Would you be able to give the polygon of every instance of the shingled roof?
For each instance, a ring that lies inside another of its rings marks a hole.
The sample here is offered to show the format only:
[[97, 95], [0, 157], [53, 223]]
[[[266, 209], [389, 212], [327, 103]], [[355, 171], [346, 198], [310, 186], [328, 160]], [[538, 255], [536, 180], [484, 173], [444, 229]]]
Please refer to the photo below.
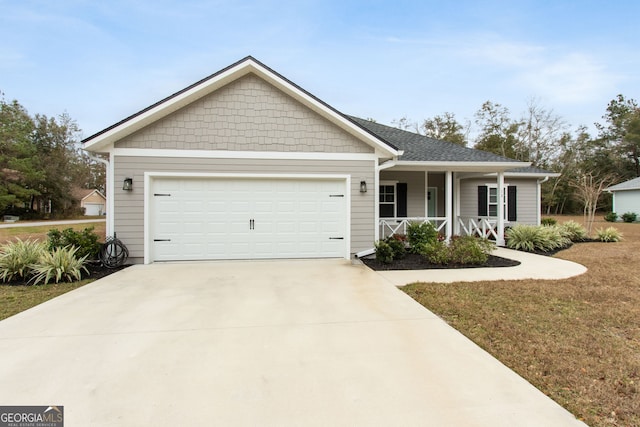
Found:
[[347, 117], [370, 132], [376, 135], [404, 152], [398, 161], [427, 161], [432, 162], [436, 161], [451, 162], [513, 162], [515, 167], [522, 162], [476, 149], [465, 147], [445, 141], [439, 140], [422, 135], [392, 127], [356, 117], [349, 116]]
[[640, 189], [640, 177], [638, 177], [618, 184], [607, 188], [606, 191], [616, 191], [635, 190]]

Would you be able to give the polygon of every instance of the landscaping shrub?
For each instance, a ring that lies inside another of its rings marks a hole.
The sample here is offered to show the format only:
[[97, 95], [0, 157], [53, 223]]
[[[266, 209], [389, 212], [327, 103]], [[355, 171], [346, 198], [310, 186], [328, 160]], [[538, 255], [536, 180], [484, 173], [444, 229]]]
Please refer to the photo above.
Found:
[[78, 248], [70, 246], [63, 248], [56, 248], [49, 252], [45, 250], [38, 261], [31, 266], [34, 276], [32, 279], [32, 284], [48, 284], [53, 278], [58, 283], [65, 280], [69, 282], [81, 280], [82, 271], [89, 272], [84, 265], [88, 256], [78, 258], [76, 255]]
[[389, 264], [393, 261], [394, 257], [394, 252], [391, 246], [385, 241], [379, 241], [375, 243], [375, 252], [376, 260], [380, 261], [380, 262], [385, 264]]
[[428, 262], [439, 265], [454, 264], [468, 265], [475, 264], [483, 264], [487, 262], [490, 252], [495, 249], [495, 245], [487, 239], [470, 236], [454, 236], [448, 244], [443, 241], [437, 240], [419, 245], [417, 249], [419, 254], [423, 256]]
[[557, 220], [553, 218], [543, 218], [541, 221], [541, 225], [548, 226], [557, 225]]
[[508, 230], [505, 234], [507, 246], [512, 249], [530, 252], [540, 251], [543, 252], [550, 252], [554, 250], [570, 246], [571, 241], [564, 233], [560, 226], [534, 226], [521, 224], [515, 226]]
[[31, 273], [31, 265], [37, 262], [46, 250], [46, 244], [44, 243], [29, 240], [23, 241], [18, 238], [17, 240], [0, 246], [0, 280], [7, 282], [14, 280], [26, 280]]
[[568, 238], [573, 242], [584, 241], [587, 237], [587, 232], [585, 228], [580, 224], [574, 221], [567, 221], [560, 226], [561, 233]]
[[451, 258], [449, 248], [445, 242], [436, 239], [436, 240], [429, 242], [419, 244], [416, 248], [416, 252], [422, 256], [429, 262], [433, 264], [441, 265], [445, 265], [451, 263]]
[[437, 230], [433, 224], [429, 222], [417, 223], [419, 222], [412, 222], [407, 227], [407, 236], [411, 249], [414, 253], [418, 253], [417, 249], [420, 245], [436, 241], [438, 236]]
[[637, 214], [633, 212], [627, 212], [623, 214], [621, 218], [626, 223], [632, 223], [636, 221], [637, 219]]
[[618, 217], [617, 213], [613, 212], [609, 212], [604, 216], [604, 220], [608, 222], [616, 222], [618, 218]]
[[597, 235], [598, 239], [602, 242], [617, 242], [622, 240], [622, 234], [615, 227], [609, 227], [605, 229], [597, 229]]
[[93, 231], [94, 227], [84, 228], [82, 231], [76, 231], [71, 228], [66, 229], [61, 232], [59, 230], [53, 229], [48, 232], [48, 245], [50, 252], [57, 248], [62, 248], [70, 246], [77, 248], [77, 256], [93, 260], [96, 259], [101, 248], [101, 244], [99, 241], [99, 236]]
[[450, 258], [452, 263], [467, 265], [472, 264], [483, 264], [487, 262], [490, 253], [496, 246], [486, 238], [479, 238], [472, 236], [453, 237], [449, 245]]
[[393, 253], [393, 259], [403, 259], [406, 255], [406, 249], [404, 241], [400, 239], [395, 235], [387, 238], [385, 241], [391, 248]]

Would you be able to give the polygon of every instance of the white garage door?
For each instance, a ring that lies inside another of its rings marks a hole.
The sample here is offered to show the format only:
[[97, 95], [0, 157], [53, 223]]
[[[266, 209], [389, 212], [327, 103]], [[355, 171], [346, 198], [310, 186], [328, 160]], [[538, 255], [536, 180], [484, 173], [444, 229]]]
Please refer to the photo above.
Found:
[[344, 257], [347, 250], [346, 228], [347, 220], [345, 180], [244, 179], [208, 178], [157, 178], [153, 180], [151, 220], [152, 259], [156, 261], [184, 260], [297, 258]]
[[97, 204], [87, 203], [84, 205], [85, 211], [85, 215], [89, 215], [94, 216], [102, 215], [104, 211], [104, 204]]

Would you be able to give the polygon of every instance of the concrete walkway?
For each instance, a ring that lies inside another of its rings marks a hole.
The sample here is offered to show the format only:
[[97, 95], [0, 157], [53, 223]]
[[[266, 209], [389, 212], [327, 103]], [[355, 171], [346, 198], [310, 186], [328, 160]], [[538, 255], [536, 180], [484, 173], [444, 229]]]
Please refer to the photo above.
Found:
[[30, 227], [42, 226], [55, 225], [78, 224], [92, 223], [105, 222], [105, 219], [85, 219], [81, 220], [67, 220], [35, 221], [22, 222], [8, 223], [0, 223], [0, 228]]
[[378, 271], [377, 273], [395, 286], [402, 286], [416, 282], [427, 282], [444, 283], [477, 281], [533, 279], [548, 280], [559, 280], [579, 275], [586, 272], [587, 268], [577, 263], [552, 257], [537, 255], [504, 248], [497, 248], [493, 255], [520, 261], [521, 265], [513, 267], [488, 268], [450, 269], [416, 270], [398, 271]]
[[392, 426], [585, 426], [571, 414], [369, 268], [341, 260], [308, 261], [216, 262], [135, 265], [0, 322], [0, 404], [5, 405], [63, 405], [68, 426], [201, 426]]

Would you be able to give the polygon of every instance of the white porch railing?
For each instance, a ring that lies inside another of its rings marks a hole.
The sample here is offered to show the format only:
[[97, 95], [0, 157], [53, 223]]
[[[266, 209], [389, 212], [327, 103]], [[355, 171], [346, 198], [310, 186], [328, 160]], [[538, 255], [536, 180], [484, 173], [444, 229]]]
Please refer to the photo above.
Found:
[[380, 240], [395, 234], [407, 235], [407, 226], [411, 223], [426, 223], [428, 222], [433, 224], [439, 233], [445, 229], [447, 222], [447, 217], [431, 217], [427, 218], [423, 217], [411, 217], [407, 218], [380, 218], [379, 224], [380, 228]]
[[498, 241], [497, 221], [495, 217], [492, 218], [488, 217], [458, 217], [458, 223], [460, 227], [460, 234], [469, 235], [473, 235]]

